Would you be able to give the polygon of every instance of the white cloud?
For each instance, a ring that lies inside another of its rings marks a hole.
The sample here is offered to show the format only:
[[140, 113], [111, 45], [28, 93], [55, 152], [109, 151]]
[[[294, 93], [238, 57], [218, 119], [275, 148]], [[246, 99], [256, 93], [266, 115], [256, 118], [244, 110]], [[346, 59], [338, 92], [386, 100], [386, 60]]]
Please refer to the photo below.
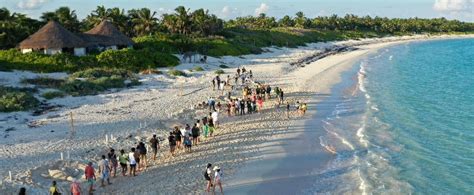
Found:
[[18, 8], [23, 9], [30, 10], [37, 9], [41, 7], [49, 1], [50, 0], [20, 0], [17, 5]]
[[435, 0], [433, 7], [434, 10], [442, 12], [466, 12], [464, 11], [470, 12], [468, 11], [472, 12], [474, 1], [474, 0]]
[[224, 6], [221, 11], [218, 15], [223, 18], [225, 19], [230, 18], [237, 17], [239, 14], [239, 10], [238, 12], [237, 8], [232, 8], [229, 6]]
[[263, 3], [261, 3], [259, 7], [255, 9], [255, 13], [256, 15], [260, 15], [262, 13], [266, 13], [268, 11], [269, 7], [267, 4]]

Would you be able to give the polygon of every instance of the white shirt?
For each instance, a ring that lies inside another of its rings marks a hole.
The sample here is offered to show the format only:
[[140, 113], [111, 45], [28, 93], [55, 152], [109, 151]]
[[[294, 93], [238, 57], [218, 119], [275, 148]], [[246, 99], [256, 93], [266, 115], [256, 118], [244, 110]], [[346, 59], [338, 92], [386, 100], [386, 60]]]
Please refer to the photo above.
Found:
[[218, 121], [218, 113], [217, 112], [213, 112], [211, 115], [211, 116], [213, 120], [214, 121]]
[[214, 176], [215, 181], [222, 181], [222, 174], [221, 173], [216, 171], [215, 174], [215, 178]]
[[104, 159], [100, 160], [102, 161], [99, 161], [98, 165], [102, 173], [106, 173], [110, 171], [109, 170], [108, 164], [109, 166], [108, 160]]
[[129, 154], [129, 161], [130, 165], [135, 165], [136, 163], [135, 156], [134, 158], [134, 154], [135, 153], [131, 152]]

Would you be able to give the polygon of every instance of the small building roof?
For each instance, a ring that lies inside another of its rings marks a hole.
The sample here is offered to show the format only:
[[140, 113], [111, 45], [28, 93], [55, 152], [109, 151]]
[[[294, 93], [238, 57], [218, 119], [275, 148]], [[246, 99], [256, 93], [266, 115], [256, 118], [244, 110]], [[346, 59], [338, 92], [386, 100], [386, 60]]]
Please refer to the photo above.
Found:
[[35, 33], [31, 35], [20, 43], [19, 43], [18, 47], [22, 49], [36, 49], [57, 48], [78, 48], [87, 46], [83, 39], [71, 32], [66, 29], [56, 21], [50, 21]]
[[125, 45], [133, 45], [134, 43], [131, 39], [118, 30], [112, 23], [106, 20], [103, 20], [102, 22], [90, 30], [84, 33], [82, 37], [86, 42], [90, 43], [94, 43], [102, 46]]

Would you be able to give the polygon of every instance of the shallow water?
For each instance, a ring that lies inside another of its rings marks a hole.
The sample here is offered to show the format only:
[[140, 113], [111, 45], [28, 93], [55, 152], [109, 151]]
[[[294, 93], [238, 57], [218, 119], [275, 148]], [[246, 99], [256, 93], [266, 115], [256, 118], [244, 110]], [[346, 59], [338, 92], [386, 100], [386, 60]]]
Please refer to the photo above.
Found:
[[356, 63], [353, 69], [344, 73], [344, 81], [333, 88], [332, 95], [319, 105], [321, 110], [331, 108], [331, 113], [318, 113], [316, 118], [321, 121], [327, 133], [316, 140], [322, 145], [335, 147], [338, 153], [336, 159], [323, 171], [329, 175], [322, 181], [318, 181], [309, 193], [320, 192], [373, 194], [405, 194], [409, 193], [422, 194], [474, 194], [474, 39], [455, 39], [451, 40], [422, 41], [398, 45], [382, 49], [378, 52]]

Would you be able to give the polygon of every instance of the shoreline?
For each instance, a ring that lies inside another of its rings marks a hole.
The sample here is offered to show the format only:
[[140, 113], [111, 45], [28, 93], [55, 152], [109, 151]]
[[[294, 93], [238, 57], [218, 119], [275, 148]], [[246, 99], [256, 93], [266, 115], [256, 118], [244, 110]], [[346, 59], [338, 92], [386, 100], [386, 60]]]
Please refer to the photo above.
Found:
[[[128, 134], [148, 138], [158, 127], [160, 137], [167, 132], [169, 124], [177, 122], [192, 122], [192, 115], [200, 115], [189, 108], [197, 102], [217, 93], [207, 88], [197, 91], [207, 84], [213, 69], [208, 72], [191, 78], [175, 78], [174, 83], [166, 84], [166, 82], [173, 82], [170, 78], [147, 76], [143, 78], [150, 81], [141, 87], [93, 97], [67, 98], [56, 100], [57, 103], [65, 103], [72, 100], [82, 100], [66, 109], [58, 111], [61, 116], [71, 110], [77, 113], [79, 130], [74, 141], [79, 149], [71, 151], [71, 161], [78, 162], [88, 159], [94, 159], [103, 152], [106, 146], [119, 147], [124, 145], [128, 147], [135, 140], [127, 140]], [[115, 179], [114, 185], [98, 193], [112, 192], [123, 193], [140, 188], [145, 190], [140, 192], [146, 194], [160, 188], [178, 193], [203, 192], [202, 167], [208, 162], [218, 163], [224, 168], [227, 179], [245, 169], [244, 163], [265, 158], [262, 154], [275, 151], [284, 156], [279, 145], [261, 145], [278, 139], [285, 140], [300, 136], [303, 132], [296, 133], [286, 128], [300, 125], [307, 117], [287, 121], [280, 111], [273, 109], [274, 102], [266, 105], [265, 111], [260, 115], [253, 115], [229, 118], [223, 118], [223, 127], [214, 138], [204, 141], [202, 146], [197, 146], [195, 152], [170, 159], [165, 156], [148, 170], [130, 181], [120, 177]], [[314, 93], [322, 95], [330, 93], [330, 88], [339, 82], [341, 73], [351, 67], [351, 63], [375, 50], [395, 44], [423, 39], [411, 39], [394, 42], [357, 46], [363, 49], [329, 56], [299, 68], [288, 65], [290, 61], [300, 59], [316, 52], [316, 47], [324, 43], [312, 44], [304, 49], [298, 48], [288, 52], [277, 52], [258, 55], [250, 55], [239, 61], [237, 57], [232, 58], [212, 59], [210, 65], [215, 65], [226, 60], [233, 61], [232, 68], [225, 69], [226, 74], [232, 74], [236, 67], [243, 65], [254, 72], [256, 78], [274, 86], [282, 86], [290, 101], [303, 100], [310, 103], [307, 118], [315, 114], [313, 105], [319, 103], [320, 99], [314, 97]], [[5, 186], [31, 185], [29, 179], [36, 187], [37, 183], [46, 184], [49, 179], [40, 176], [45, 170], [45, 165], [30, 165], [23, 161], [46, 160], [58, 159], [59, 152], [68, 152], [68, 141], [61, 135], [53, 136], [51, 140], [40, 140], [49, 137], [48, 127], [40, 127], [37, 131], [44, 133], [32, 137], [13, 135], [11, 136], [25, 140], [13, 145], [9, 142], [1, 141], [0, 155], [8, 157], [0, 160], [3, 170], [10, 170], [12, 166], [18, 164], [21, 171], [15, 173], [15, 182], [8, 182], [5, 176], [1, 185], [3, 190]], [[58, 133], [67, 135], [68, 129], [67, 117], [48, 120]], [[103, 139], [106, 133], [115, 135], [116, 139], [111, 144], [104, 144]], [[128, 119], [118, 117], [113, 113], [114, 109], [123, 109]], [[182, 105], [173, 104], [174, 97], [180, 97], [179, 93], [190, 94], [181, 99]], [[29, 154], [19, 155], [13, 154], [6, 150], [31, 150]], [[142, 123], [148, 120], [148, 128], [137, 130], [138, 123]], [[50, 153], [43, 153], [39, 150], [31, 148], [45, 146]], [[176, 170], [190, 170], [182, 175], [175, 175]], [[33, 130], [16, 125], [20, 131]], [[146, 111], [141, 115], [135, 113], [141, 110]], [[174, 182], [179, 183], [181, 187], [174, 187]], [[354, 43], [354, 41], [346, 41], [341, 44]], [[146, 110], [150, 108], [157, 108], [151, 112]], [[177, 69], [187, 67], [185, 63]], [[163, 83], [166, 87], [155, 87]], [[165, 153], [167, 149], [162, 149], [159, 153]], [[159, 178], [160, 184], [156, 183], [155, 178]], [[102, 149], [92, 151], [101, 145]], [[223, 189], [232, 184], [228, 182]], [[92, 104], [88, 102], [102, 100]], [[14, 159], [13, 163], [6, 158]], [[29, 167], [25, 172], [24, 167]], [[119, 131], [112, 130], [123, 129]]]

